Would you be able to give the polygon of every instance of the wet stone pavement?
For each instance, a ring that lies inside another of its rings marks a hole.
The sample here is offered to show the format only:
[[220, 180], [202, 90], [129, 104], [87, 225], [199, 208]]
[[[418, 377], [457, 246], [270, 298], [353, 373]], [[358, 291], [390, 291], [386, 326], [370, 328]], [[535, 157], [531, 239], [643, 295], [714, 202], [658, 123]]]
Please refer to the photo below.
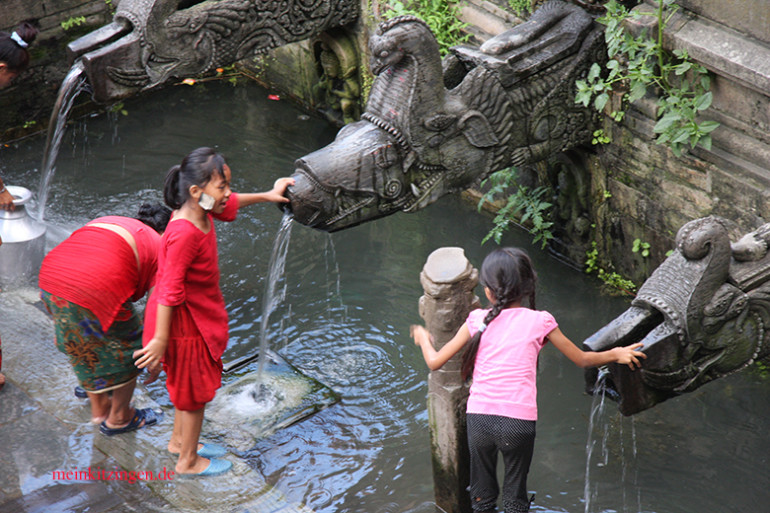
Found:
[[[173, 423], [173, 409], [160, 405], [139, 385], [135, 394], [135, 406], [163, 410], [164, 415], [159, 425], [117, 436], [105, 437], [90, 422], [90, 409], [86, 400], [76, 398], [73, 393], [77, 381], [64, 355], [55, 348], [53, 341], [53, 325], [39, 300], [37, 289], [30, 288], [0, 293], [0, 335], [2, 339], [3, 369], [7, 382], [0, 396], [0, 513], [43, 512], [77, 512], [104, 513], [108, 512], [197, 511], [257, 513], [288, 512], [313, 513], [309, 508], [288, 502], [280, 492], [266, 484], [262, 476], [243, 462], [235, 450], [225, 457], [234, 463], [233, 470], [221, 476], [202, 478], [182, 478], [170, 475], [176, 461], [165, 450]], [[159, 479], [146, 480], [147, 471], [153, 471]]]

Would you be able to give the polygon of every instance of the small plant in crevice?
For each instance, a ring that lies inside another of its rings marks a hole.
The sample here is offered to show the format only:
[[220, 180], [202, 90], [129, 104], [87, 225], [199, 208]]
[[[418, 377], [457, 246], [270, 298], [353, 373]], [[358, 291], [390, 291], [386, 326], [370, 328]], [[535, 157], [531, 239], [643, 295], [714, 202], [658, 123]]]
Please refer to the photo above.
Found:
[[[606, 14], [596, 20], [606, 26], [605, 33], [609, 60], [603, 68], [597, 62], [592, 65], [585, 80], [576, 81], [577, 91], [575, 101], [587, 107], [591, 104], [597, 111], [603, 112], [613, 93], [622, 93], [622, 104], [620, 109], [608, 113], [615, 121], [620, 121], [627, 106], [645, 96], [650, 89], [657, 95], [657, 121], [653, 130], [657, 136], [656, 143], [669, 145], [675, 155], [680, 156], [685, 147], [701, 146], [708, 150], [711, 146], [711, 132], [719, 126], [718, 122], [698, 120], [699, 115], [710, 107], [713, 97], [710, 91], [710, 78], [705, 67], [692, 61], [686, 50], [677, 49], [672, 52], [666, 51], [663, 46], [664, 29], [679, 7], [671, 0], [660, 0], [655, 10], [650, 12], [630, 11], [616, 0], [611, 0], [605, 4]], [[636, 36], [627, 31], [627, 21], [643, 16], [655, 16], [657, 23], [657, 29], [654, 34], [648, 34], [646, 29]]]
[[638, 238], [634, 240], [632, 247], [632, 252], [641, 254], [642, 257], [645, 258], [649, 257], [650, 253], [650, 243], [641, 241], [642, 240]]
[[551, 194], [551, 188], [543, 186], [532, 189], [517, 183], [517, 171], [515, 167], [511, 167], [495, 172], [482, 182], [482, 187], [489, 186], [488, 190], [481, 198], [478, 204], [479, 211], [486, 203], [495, 203], [497, 197], [503, 194], [506, 198], [502, 207], [497, 211], [493, 220], [493, 227], [483, 240], [482, 244], [491, 238], [499, 245], [504, 233], [514, 224], [522, 224], [533, 237], [533, 242], [540, 242], [542, 248], [553, 238], [551, 217], [552, 203], [546, 200]]
[[67, 31], [73, 28], [78, 27], [86, 23], [86, 19], [85, 16], [79, 16], [77, 17], [71, 17], [61, 22], [60, 25], [63, 30]]
[[621, 276], [618, 272], [605, 270], [601, 265], [598, 253], [597, 242], [592, 240], [592, 248], [586, 252], [585, 272], [589, 274], [596, 273], [597, 277], [610, 289], [616, 291], [621, 294], [630, 296], [634, 296], [636, 291], [636, 285], [630, 280]]

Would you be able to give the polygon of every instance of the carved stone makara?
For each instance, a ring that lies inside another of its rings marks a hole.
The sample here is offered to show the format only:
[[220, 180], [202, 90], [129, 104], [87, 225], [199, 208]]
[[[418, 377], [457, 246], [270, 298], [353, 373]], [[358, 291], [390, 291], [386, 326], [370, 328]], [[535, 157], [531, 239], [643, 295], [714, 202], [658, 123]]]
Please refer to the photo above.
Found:
[[400, 211], [412, 212], [427, 206], [445, 194], [465, 189], [494, 172], [512, 165], [524, 166], [591, 140], [593, 114], [575, 102], [575, 80], [586, 75], [591, 64], [606, 59], [602, 29], [584, 9], [556, 0], [552, 0], [535, 12], [529, 20], [477, 47], [455, 46], [442, 62], [435, 38], [424, 21], [407, 15], [383, 22], [370, 40], [371, 70], [376, 75], [362, 120], [345, 126], [330, 145], [298, 159], [294, 176], [297, 184], [289, 189], [290, 208], [298, 222], [326, 231], [335, 231]]
[[[620, 410], [624, 415], [631, 415], [672, 397], [692, 391], [713, 380], [737, 371], [770, 354], [765, 326], [770, 324], [770, 255], [767, 250], [770, 239], [770, 225], [765, 225], [731, 245], [724, 221], [712, 216], [689, 222], [680, 229], [676, 239], [676, 249], [653, 273], [640, 289], [628, 310], [584, 342], [585, 349], [600, 351], [641, 341], [647, 358], [642, 361], [642, 368], [632, 371], [625, 365], [610, 364], [609, 388], [616, 392]], [[587, 371], [586, 383], [590, 390], [596, 382], [597, 371]]]
[[171, 78], [192, 77], [284, 44], [309, 38], [325, 30], [354, 22], [358, 14], [359, 2], [355, 0], [186, 0], [121, 0], [112, 23], [75, 41], [68, 46], [69, 59], [82, 58], [96, 101], [106, 103], [159, 85]]

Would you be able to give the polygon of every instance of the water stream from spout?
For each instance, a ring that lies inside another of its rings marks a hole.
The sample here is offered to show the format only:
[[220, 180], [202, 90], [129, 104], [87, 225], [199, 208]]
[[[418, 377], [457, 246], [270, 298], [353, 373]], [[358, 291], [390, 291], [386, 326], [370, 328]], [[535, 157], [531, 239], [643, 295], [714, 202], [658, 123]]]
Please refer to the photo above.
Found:
[[286, 283], [284, 279], [282, 287], [278, 287], [283, 277], [290, 239], [292, 223], [292, 214], [284, 213], [275, 240], [271, 254], [265, 284], [260, 331], [260, 346], [257, 373], [257, 383], [261, 381], [268, 353], [268, 331], [270, 314], [284, 301], [286, 294]]
[[[592, 489], [591, 478], [592, 457], [598, 441], [594, 434], [596, 428], [599, 420], [602, 419], [605, 407], [606, 391], [605, 383], [608, 373], [610, 372], [603, 368], [599, 370], [594, 393], [588, 427], [588, 437], [586, 445], [586, 460], [584, 494], [585, 508], [584, 513], [590, 513], [592, 504], [596, 497], [597, 490]], [[606, 465], [607, 454], [606, 449], [606, 439], [607, 427], [605, 423], [604, 428], [604, 433], [601, 440], [602, 444], [604, 461], [603, 465]]]
[[75, 98], [84, 90], [87, 83], [84, 73], [84, 68], [81, 61], [76, 61], [61, 84], [55, 104], [50, 117], [44, 154], [41, 170], [41, 176], [37, 200], [38, 204], [37, 215], [37, 220], [43, 222], [48, 194], [55, 171], [55, 164], [65, 130], [65, 126]]
[[[637, 485], [638, 477], [636, 432], [633, 416], [630, 420], [630, 451], [627, 451], [625, 427], [626, 419], [622, 418], [617, 422], [618, 428], [616, 433], [611, 432], [611, 420], [608, 413], [606, 400], [608, 391], [606, 382], [609, 376], [609, 371], [605, 368], [601, 368], [598, 373], [589, 420], [586, 450], [585, 482], [584, 489], [585, 513], [590, 513], [599, 496], [598, 484], [593, 484], [591, 478], [591, 471], [594, 467], [598, 469], [608, 468], [610, 461], [609, 441], [613, 435], [617, 435], [618, 441], [618, 455], [621, 467], [619, 484], [622, 489], [622, 508], [618, 512], [640, 511], [641, 505], [641, 492]], [[636, 509], [628, 510], [628, 481], [630, 473], [633, 473], [633, 486], [636, 491]], [[601, 450], [597, 455], [593, 454], [597, 448]]]

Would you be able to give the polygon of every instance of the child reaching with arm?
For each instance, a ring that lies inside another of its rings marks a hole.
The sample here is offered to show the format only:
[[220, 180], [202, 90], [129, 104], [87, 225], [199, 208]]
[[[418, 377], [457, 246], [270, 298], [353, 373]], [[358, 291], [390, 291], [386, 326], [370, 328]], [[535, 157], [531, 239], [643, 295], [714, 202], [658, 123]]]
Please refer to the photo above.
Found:
[[[503, 489], [504, 513], [524, 513], [529, 511], [531, 500], [527, 498], [527, 477], [533, 453], [537, 415], [536, 388], [537, 361], [540, 350], [548, 340], [575, 364], [583, 368], [599, 366], [613, 362], [630, 365], [631, 369], [640, 367], [640, 358], [646, 358], [639, 343], [600, 352], [583, 352], [561, 332], [553, 316], [548, 312], [535, 310], [536, 273], [528, 255], [519, 248], [496, 249], [486, 257], [480, 270], [480, 279], [492, 308], [474, 310], [452, 339], [437, 352], [430, 334], [423, 326], [412, 326], [410, 331], [430, 370], [439, 369], [453, 356], [466, 346], [462, 361], [462, 379], [473, 378], [467, 405], [467, 430], [470, 453], [470, 492], [473, 510], [480, 513], [494, 511], [499, 491], [496, 476], [497, 451], [502, 452], [505, 470]], [[528, 308], [522, 305], [525, 297], [528, 301]]]
[[233, 221], [240, 207], [263, 202], [288, 202], [283, 193], [294, 180], [290, 178], [277, 179], [272, 190], [263, 193], [237, 194], [230, 190], [231, 171], [222, 155], [210, 148], [198, 148], [185, 157], [181, 164], [170, 169], [164, 184], [164, 200], [175, 211], [162, 240], [159, 254], [156, 286], [147, 303], [143, 348], [133, 353], [138, 368], [148, 368], [152, 381], [159, 375], [161, 361], [167, 376], [167, 388], [175, 410], [174, 426], [168, 446], [169, 453], [180, 454], [175, 469], [178, 474], [214, 475], [226, 472], [233, 465], [228, 460], [214, 458], [226, 454], [225, 449], [209, 444], [198, 444], [206, 403], [210, 402], [221, 385], [222, 363], [221, 357], [228, 343], [228, 317], [220, 288], [216, 237], [213, 220]]

